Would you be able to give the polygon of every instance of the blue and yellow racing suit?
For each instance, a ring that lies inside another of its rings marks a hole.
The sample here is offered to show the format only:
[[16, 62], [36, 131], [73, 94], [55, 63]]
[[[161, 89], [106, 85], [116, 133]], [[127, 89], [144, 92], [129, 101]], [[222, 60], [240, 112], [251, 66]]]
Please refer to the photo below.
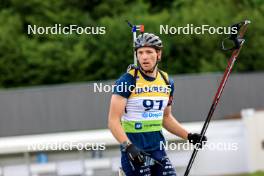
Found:
[[156, 160], [163, 163], [164, 167], [158, 166], [160, 165], [148, 166], [151, 168], [133, 168], [125, 152], [121, 152], [122, 155], [121, 160], [122, 167], [127, 176], [132, 175], [138, 175], [142, 176], [150, 174], [153, 175], [168, 175], [175, 176], [176, 174], [161, 144], [166, 141], [165, 140], [162, 134], [162, 124], [164, 109], [171, 104], [174, 90], [174, 83], [172, 79], [169, 79], [168, 74], [162, 71], [158, 71], [156, 78], [150, 77], [144, 74], [141, 70], [138, 70], [135, 78], [135, 69], [133, 69], [123, 75], [116, 81], [115, 86], [114, 93], [127, 98], [127, 102], [124, 113], [121, 119], [122, 126], [128, 137], [131, 142], [140, 149], [148, 153]]

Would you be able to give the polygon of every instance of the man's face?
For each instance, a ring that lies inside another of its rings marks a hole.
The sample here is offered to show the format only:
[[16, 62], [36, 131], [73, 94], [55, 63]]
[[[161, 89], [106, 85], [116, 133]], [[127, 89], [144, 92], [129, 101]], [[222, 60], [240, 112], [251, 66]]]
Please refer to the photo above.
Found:
[[151, 47], [142, 47], [138, 49], [137, 50], [137, 57], [140, 64], [143, 69], [143, 70], [148, 71], [149, 71], [155, 66], [157, 59], [160, 59], [161, 57], [161, 50], [157, 50]]

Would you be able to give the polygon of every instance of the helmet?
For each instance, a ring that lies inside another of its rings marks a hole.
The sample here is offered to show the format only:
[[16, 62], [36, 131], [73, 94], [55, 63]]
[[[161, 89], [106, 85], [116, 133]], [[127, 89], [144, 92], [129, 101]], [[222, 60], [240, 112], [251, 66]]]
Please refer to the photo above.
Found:
[[161, 49], [163, 47], [161, 39], [157, 36], [151, 33], [144, 33], [142, 34], [141, 34], [136, 38], [135, 43], [135, 50], [139, 49], [137, 48], [146, 47], [152, 47], [156, 49]]

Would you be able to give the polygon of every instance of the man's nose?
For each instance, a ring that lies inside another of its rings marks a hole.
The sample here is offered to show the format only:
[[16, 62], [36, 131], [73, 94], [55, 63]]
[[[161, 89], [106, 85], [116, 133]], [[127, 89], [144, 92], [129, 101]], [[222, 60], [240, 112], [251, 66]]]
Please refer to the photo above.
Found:
[[147, 59], [148, 57], [148, 56], [144, 51], [142, 54], [142, 59]]

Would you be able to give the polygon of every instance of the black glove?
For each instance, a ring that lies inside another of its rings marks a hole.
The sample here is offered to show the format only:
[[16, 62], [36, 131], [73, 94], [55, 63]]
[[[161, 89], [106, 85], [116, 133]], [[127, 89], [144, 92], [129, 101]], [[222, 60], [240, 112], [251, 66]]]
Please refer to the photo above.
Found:
[[142, 165], [144, 165], [145, 161], [145, 158], [143, 152], [140, 151], [135, 145], [131, 144], [130, 145], [126, 147], [125, 152], [127, 152], [129, 159], [133, 164]]
[[[193, 145], [199, 144], [201, 137], [201, 135], [197, 133], [189, 133], [188, 135], [188, 139], [190, 143], [195, 144]], [[199, 145], [199, 148], [201, 148], [203, 144], [207, 141], [207, 137], [205, 136], [203, 136], [202, 141], [202, 145]]]

